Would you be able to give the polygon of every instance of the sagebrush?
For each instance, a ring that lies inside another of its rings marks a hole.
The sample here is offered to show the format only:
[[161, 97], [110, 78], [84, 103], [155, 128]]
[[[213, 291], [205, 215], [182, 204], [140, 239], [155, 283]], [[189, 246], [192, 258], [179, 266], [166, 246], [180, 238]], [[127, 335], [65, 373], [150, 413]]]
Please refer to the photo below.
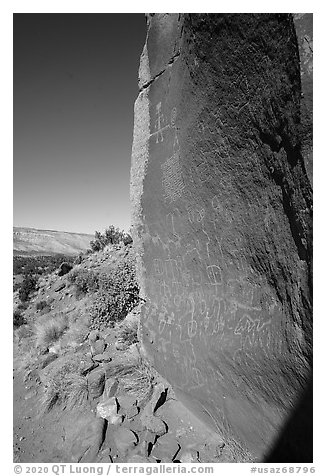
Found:
[[136, 280], [134, 259], [130, 258], [112, 268], [109, 272], [99, 275], [99, 289], [95, 294], [90, 310], [91, 322], [91, 327], [99, 329], [106, 327], [111, 322], [118, 322], [124, 319], [131, 310], [139, 304], [139, 287]]

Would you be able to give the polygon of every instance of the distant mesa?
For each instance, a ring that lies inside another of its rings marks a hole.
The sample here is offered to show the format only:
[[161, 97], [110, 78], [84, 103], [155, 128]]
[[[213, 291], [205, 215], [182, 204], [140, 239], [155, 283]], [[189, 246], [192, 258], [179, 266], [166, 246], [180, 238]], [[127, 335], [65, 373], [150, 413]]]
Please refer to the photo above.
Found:
[[90, 234], [74, 233], [50, 230], [41, 230], [32, 228], [18, 227], [13, 227], [13, 249], [14, 255], [48, 255], [55, 254], [76, 255], [87, 250], [90, 246], [90, 241], [95, 237]]

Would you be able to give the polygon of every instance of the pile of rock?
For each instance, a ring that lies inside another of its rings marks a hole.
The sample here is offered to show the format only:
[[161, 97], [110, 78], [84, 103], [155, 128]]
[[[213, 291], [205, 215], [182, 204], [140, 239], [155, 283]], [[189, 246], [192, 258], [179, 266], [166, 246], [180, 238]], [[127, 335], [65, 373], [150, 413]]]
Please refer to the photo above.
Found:
[[[81, 363], [83, 375], [87, 375], [89, 392], [94, 419], [81, 434], [87, 433], [87, 439], [91, 442], [85, 451], [85, 442], [79, 442], [80, 452], [78, 453], [75, 442], [74, 461], [89, 462], [141, 462], [145, 463], [170, 462], [210, 462], [219, 460], [224, 443], [221, 438], [196, 419], [176, 398], [168, 384], [157, 377], [153, 379], [150, 392], [145, 395], [148, 390], [144, 388], [144, 397], [128, 392], [119, 386], [119, 374], [115, 377], [113, 369], [122, 362], [128, 362], [134, 346], [117, 351], [114, 330], [106, 336], [97, 331], [92, 331], [88, 338], [90, 351], [85, 359]], [[93, 433], [91, 439], [89, 433]]]

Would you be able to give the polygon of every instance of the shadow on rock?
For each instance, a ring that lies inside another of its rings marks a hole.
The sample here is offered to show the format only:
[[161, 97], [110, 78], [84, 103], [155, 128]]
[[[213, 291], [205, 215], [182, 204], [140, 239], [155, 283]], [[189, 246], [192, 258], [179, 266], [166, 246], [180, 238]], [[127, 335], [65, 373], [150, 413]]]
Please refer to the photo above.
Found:
[[311, 374], [306, 387], [303, 393], [293, 412], [286, 423], [274, 447], [267, 456], [264, 462], [271, 463], [308, 463], [313, 462], [313, 378]]

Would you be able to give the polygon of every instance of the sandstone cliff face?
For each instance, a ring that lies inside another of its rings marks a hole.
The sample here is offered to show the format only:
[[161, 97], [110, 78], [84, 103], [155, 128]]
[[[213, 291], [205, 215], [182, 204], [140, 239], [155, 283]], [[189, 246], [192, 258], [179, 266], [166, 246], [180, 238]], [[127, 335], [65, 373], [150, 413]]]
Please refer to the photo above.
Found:
[[[146, 301], [141, 318], [142, 341], [147, 356], [193, 411], [219, 431], [225, 439], [235, 440], [259, 459], [267, 459], [279, 439], [287, 451], [299, 455], [301, 445], [299, 431], [290, 443], [285, 428], [310, 378], [312, 335], [311, 267], [312, 263], [312, 189], [307, 174], [311, 161], [311, 104], [310, 59], [305, 63], [306, 46], [302, 46], [299, 31], [306, 18], [282, 14], [156, 14], [148, 16], [148, 33], [141, 59], [139, 74], [140, 93], [135, 104], [135, 119], [131, 177], [131, 198], [133, 205], [133, 236], [139, 254], [138, 275]], [[305, 454], [294, 458], [310, 458], [310, 445]]]

